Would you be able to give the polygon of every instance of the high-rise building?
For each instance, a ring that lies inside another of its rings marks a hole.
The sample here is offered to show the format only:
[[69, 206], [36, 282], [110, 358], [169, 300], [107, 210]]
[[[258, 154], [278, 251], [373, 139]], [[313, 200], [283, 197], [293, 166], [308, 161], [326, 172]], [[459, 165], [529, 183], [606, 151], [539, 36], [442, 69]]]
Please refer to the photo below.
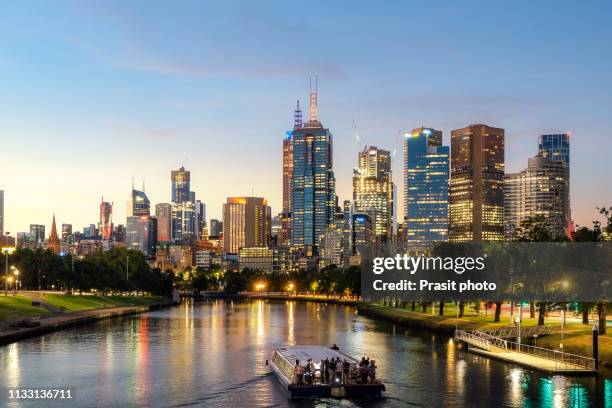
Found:
[[538, 156], [545, 157], [553, 161], [560, 161], [564, 163], [567, 170], [568, 190], [566, 208], [567, 213], [566, 218], [568, 223], [566, 227], [569, 235], [573, 227], [573, 223], [571, 219], [570, 177], [570, 143], [571, 133], [563, 133], [561, 134], [551, 134], [541, 135], [539, 139]]
[[133, 216], [127, 217], [126, 236], [126, 248], [137, 250], [145, 254], [146, 257], [151, 258], [155, 256], [155, 252], [157, 241], [157, 219], [149, 215], [143, 215], [139, 216]]
[[186, 170], [182, 165], [180, 169], [171, 171], [172, 193], [171, 200], [174, 204], [174, 202], [183, 202], [190, 201], [190, 172]]
[[168, 203], [158, 203], [155, 207], [155, 215], [157, 219], [157, 240], [160, 242], [167, 242], [171, 240], [171, 221], [172, 205]]
[[195, 200], [195, 214], [196, 218], [195, 222], [196, 226], [196, 235], [198, 239], [203, 239], [204, 234], [204, 230], [206, 226], [206, 207], [205, 203], [200, 200]]
[[568, 203], [569, 187], [568, 171], [564, 161], [552, 161], [545, 157], [536, 157], [528, 159], [528, 168], [521, 172], [506, 175], [504, 185], [504, 202], [506, 229], [506, 239], [515, 239], [517, 228], [521, 227], [521, 223], [531, 217], [541, 216], [546, 223], [550, 232], [554, 236], [562, 236], [566, 234], [569, 221], [567, 207]]
[[108, 241], [111, 239], [113, 227], [112, 218], [112, 214], [113, 204], [108, 202], [104, 202], [103, 197], [100, 206], [100, 217], [98, 227], [102, 239]]
[[52, 251], [56, 254], [60, 254], [61, 250], [61, 245], [59, 237], [57, 231], [55, 217], [55, 213], [53, 216], [51, 230], [49, 238], [47, 244], [47, 249], [51, 250]]
[[0, 236], [4, 236], [4, 190], [0, 190]]
[[180, 240], [198, 237], [197, 231], [196, 218], [195, 193], [190, 190], [190, 173], [183, 166], [178, 170], [171, 171], [172, 193], [172, 212], [171, 216], [172, 240]]
[[238, 254], [239, 248], [250, 247], [263, 247], [269, 245], [271, 234], [271, 211], [266, 199], [258, 197], [228, 197], [226, 202], [223, 206], [223, 224], [224, 252], [227, 254]]
[[361, 264], [367, 263], [373, 259], [376, 242], [376, 236], [373, 223], [371, 218], [368, 214], [362, 213], [354, 213], [352, 217], [352, 241], [353, 247], [352, 249], [353, 255], [359, 255]]
[[343, 229], [341, 225], [333, 224], [328, 226], [319, 239], [319, 263], [320, 267], [323, 267], [331, 265], [335, 265], [339, 267], [343, 267]]
[[405, 235], [401, 237], [403, 251], [416, 251], [428, 248], [434, 243], [448, 241], [448, 194], [449, 172], [449, 146], [442, 146], [442, 132], [434, 129], [421, 127], [404, 134], [404, 217], [403, 230]]
[[349, 259], [352, 254], [352, 224], [353, 206], [350, 200], [344, 200], [342, 210], [343, 215], [342, 226], [342, 233], [343, 237], [342, 241], [343, 259], [342, 263], [344, 267], [349, 265]]
[[333, 139], [329, 129], [324, 128], [318, 118], [316, 81], [315, 87], [310, 89], [310, 112], [309, 121], [294, 129], [292, 133], [293, 147], [293, 164], [291, 196], [291, 245], [300, 247], [317, 245], [319, 238], [328, 225], [333, 224], [335, 205], [335, 179], [333, 169]]
[[137, 190], [132, 187], [131, 195], [127, 207], [127, 217], [134, 216], [150, 215], [150, 202], [147, 196], [144, 191]]
[[215, 237], [217, 237], [221, 235], [223, 231], [223, 223], [217, 219], [211, 219], [210, 222], [210, 228], [209, 235]]
[[62, 231], [61, 234], [61, 239], [65, 242], [67, 238], [72, 235], [72, 224], [63, 223], [61, 226]]
[[449, 192], [449, 238], [450, 242], [483, 241], [499, 241], [504, 239], [504, 197], [503, 193], [504, 171], [504, 129], [492, 127], [480, 124], [475, 124], [462, 129], [452, 130], [451, 135], [451, 176]]
[[34, 224], [30, 224], [30, 234], [29, 238], [30, 242], [34, 245], [35, 249], [41, 246], [45, 239], [45, 227], [44, 225]]
[[393, 188], [391, 166], [391, 155], [389, 151], [379, 149], [373, 145], [363, 149], [358, 155], [358, 167], [354, 169], [353, 182], [353, 200], [355, 212], [366, 213], [370, 215], [378, 242], [384, 245], [391, 241], [393, 230]]
[[[278, 239], [279, 245], [286, 245], [290, 244], [291, 238], [291, 207], [293, 164], [293, 130], [286, 131], [283, 141], [283, 156], [282, 160], [283, 172], [283, 203], [281, 215], [281, 230]], [[294, 112], [294, 120], [293, 129], [297, 129], [302, 127], [302, 112], [300, 108], [298, 99], [296, 109]]]

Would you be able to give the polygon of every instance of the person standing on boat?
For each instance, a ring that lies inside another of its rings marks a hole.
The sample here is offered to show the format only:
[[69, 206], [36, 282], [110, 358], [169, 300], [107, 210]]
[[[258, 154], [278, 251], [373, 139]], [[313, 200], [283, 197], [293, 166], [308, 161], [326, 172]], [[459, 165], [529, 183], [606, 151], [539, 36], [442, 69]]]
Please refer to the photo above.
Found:
[[313, 379], [313, 368], [311, 359], [308, 359], [306, 364], [304, 368], [305, 376], [305, 380], [306, 384], [312, 385]]
[[296, 363], [294, 367], [294, 383], [298, 385], [303, 385], [304, 367], [301, 365], [299, 360], [296, 360]]
[[329, 378], [330, 379], [328, 379], [330, 383], [333, 383], [335, 378], [336, 367], [337, 363], [334, 357], [332, 357], [330, 362], [328, 366]]
[[349, 380], [350, 364], [346, 359], [344, 359], [342, 365], [342, 383], [344, 384], [348, 384]]
[[376, 371], [375, 360], [371, 360], [367, 370], [369, 383], [371, 384], [375, 384], [376, 380]]
[[335, 374], [336, 376], [334, 380], [335, 383], [339, 383], [342, 382], [343, 366], [343, 364], [339, 357], [336, 360], [336, 372]]
[[329, 365], [330, 363], [328, 358], [325, 358], [322, 362], [321, 368], [322, 372], [322, 380], [324, 384], [330, 383], [329, 382]]

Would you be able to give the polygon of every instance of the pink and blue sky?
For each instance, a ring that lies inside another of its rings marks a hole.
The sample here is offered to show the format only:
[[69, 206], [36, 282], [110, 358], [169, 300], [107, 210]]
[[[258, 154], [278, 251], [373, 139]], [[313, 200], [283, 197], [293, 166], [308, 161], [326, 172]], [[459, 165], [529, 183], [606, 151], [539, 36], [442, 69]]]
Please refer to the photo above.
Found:
[[291, 123], [296, 98], [306, 102], [309, 73], [319, 74], [319, 117], [334, 135], [335, 170], [340, 200], [352, 197], [351, 177], [361, 145], [354, 133], [365, 143], [395, 151], [394, 180], [399, 190], [398, 216], [401, 220], [402, 131], [424, 125], [442, 130], [447, 144], [451, 130], [475, 122], [506, 128], [506, 172], [521, 171], [536, 152], [538, 134], [572, 131], [572, 211], [577, 224], [588, 225], [595, 216], [594, 206], [612, 205], [611, 159], [612, 113], [612, 4], [601, 0], [585, 3], [564, 1], [536, 2], [447, 1], [434, 4], [405, 1], [310, 1], [306, 2], [202, 1], [33, 1], [4, 3], [0, 17], [0, 188], [5, 190], [6, 231], [26, 231], [30, 223], [50, 224], [54, 211], [58, 222], [72, 223], [76, 229], [98, 221], [98, 206], [101, 196], [115, 204], [115, 223], [125, 223], [125, 206], [133, 176], [139, 186], [144, 178], [148, 195], [153, 203], [170, 200], [170, 170], [184, 164], [192, 173], [192, 188], [207, 205], [208, 218], [218, 217], [226, 196], [254, 194], [268, 198], [275, 213], [281, 206], [281, 140]]

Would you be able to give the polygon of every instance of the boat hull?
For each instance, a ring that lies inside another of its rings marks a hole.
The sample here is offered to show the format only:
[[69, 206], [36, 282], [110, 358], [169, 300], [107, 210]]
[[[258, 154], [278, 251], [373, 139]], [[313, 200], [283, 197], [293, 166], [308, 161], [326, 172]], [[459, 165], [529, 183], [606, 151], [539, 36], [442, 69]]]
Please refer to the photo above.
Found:
[[332, 398], [348, 398], [371, 397], [380, 397], [385, 389], [384, 384], [346, 384], [344, 385], [311, 385], [313, 386], [304, 385], [300, 386], [296, 385], [288, 385], [288, 390], [292, 398], [305, 398], [309, 397]]

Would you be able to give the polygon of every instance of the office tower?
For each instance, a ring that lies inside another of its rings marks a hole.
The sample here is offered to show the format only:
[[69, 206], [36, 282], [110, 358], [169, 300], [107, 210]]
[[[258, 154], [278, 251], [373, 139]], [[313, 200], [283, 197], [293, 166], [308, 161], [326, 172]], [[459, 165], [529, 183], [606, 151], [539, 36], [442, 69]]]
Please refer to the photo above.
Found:
[[206, 226], [206, 208], [205, 204], [200, 200], [195, 200], [195, 213], [196, 221], [195, 219], [196, 229], [195, 233], [198, 239], [203, 239], [204, 233], [204, 229]]
[[83, 228], [83, 233], [84, 237], [89, 238], [94, 238], [97, 236], [97, 232], [96, 225], [94, 224], [90, 224], [90, 225]]
[[349, 266], [349, 259], [352, 254], [352, 224], [353, 206], [350, 200], [345, 200], [343, 203], [343, 209], [342, 207], [343, 217], [342, 230], [343, 238], [342, 242], [343, 258], [343, 266]]
[[353, 182], [353, 200], [355, 212], [370, 214], [375, 234], [379, 243], [386, 245], [391, 239], [393, 232], [393, 188], [391, 166], [391, 155], [389, 151], [379, 149], [374, 146], [366, 147], [358, 155], [358, 167], [354, 169]]
[[571, 219], [570, 177], [570, 143], [571, 133], [564, 133], [562, 134], [553, 134], [541, 135], [539, 139], [538, 156], [545, 157], [553, 161], [560, 161], [564, 163], [567, 170], [568, 190], [566, 208], [567, 214], [566, 214], [568, 234], [571, 234], [571, 230], [573, 230], [573, 223]]
[[404, 134], [404, 220], [403, 231], [405, 235], [401, 237], [403, 251], [416, 251], [428, 248], [434, 243], [448, 240], [448, 194], [449, 172], [449, 146], [442, 146], [442, 132], [434, 129], [421, 127]]
[[147, 196], [144, 191], [135, 190], [132, 186], [131, 196], [127, 206], [127, 216], [135, 216], [150, 215], [150, 202]]
[[319, 263], [320, 267], [324, 267], [334, 265], [341, 267], [343, 266], [343, 230], [342, 225], [338, 223], [339, 224], [333, 224], [327, 227], [325, 231], [321, 235], [319, 241], [319, 257], [320, 259]]
[[376, 235], [374, 229], [374, 225], [370, 216], [370, 215], [363, 213], [354, 213], [352, 217], [352, 241], [353, 247], [352, 249], [353, 255], [358, 255], [360, 258], [360, 264], [362, 265], [371, 261], [374, 255], [374, 251], [376, 243]]
[[228, 197], [226, 202], [223, 206], [223, 224], [224, 252], [227, 254], [238, 254], [239, 249], [245, 247], [259, 247], [268, 246], [271, 234], [271, 210], [267, 203], [267, 199], [256, 197]]
[[451, 176], [449, 194], [449, 238], [450, 242], [483, 241], [499, 241], [504, 239], [504, 200], [503, 191], [504, 169], [504, 129], [490, 127], [482, 124], [476, 124], [462, 129], [452, 130], [451, 135]]
[[172, 208], [171, 204], [167, 203], [158, 203], [155, 207], [155, 215], [157, 219], [157, 240], [160, 242], [166, 242], [171, 240], [171, 218]]
[[0, 236], [4, 236], [4, 190], [0, 190]]
[[119, 243], [123, 243], [126, 242], [126, 228], [124, 225], [120, 224], [113, 228], [113, 242]]
[[149, 215], [143, 215], [139, 216], [133, 216], [127, 217], [126, 234], [126, 245], [127, 249], [137, 250], [145, 254], [146, 258], [152, 258], [155, 256], [155, 252], [157, 241], [157, 219]]
[[190, 190], [190, 172], [181, 167], [180, 169], [171, 171], [172, 193], [172, 211], [171, 218], [172, 240], [180, 240], [192, 238], [197, 238], [196, 227], [195, 193]]
[[103, 197], [100, 206], [100, 217], [98, 227], [102, 239], [109, 241], [112, 235], [113, 226], [112, 221], [112, 214], [113, 204], [108, 202], [104, 202]]
[[569, 173], [570, 163], [570, 133], [565, 133], [563, 134], [552, 134], [542, 135], [539, 137], [538, 156], [545, 157], [552, 161], [560, 161], [565, 164]]
[[217, 237], [221, 235], [223, 231], [223, 223], [217, 219], [211, 219], [210, 222], [210, 230], [209, 235], [215, 237]]
[[555, 236], [563, 236], [567, 234], [568, 218], [568, 207], [569, 184], [568, 171], [564, 161], [552, 161], [545, 157], [536, 157], [528, 159], [528, 167], [521, 172], [506, 175], [504, 183], [504, 204], [506, 228], [506, 239], [512, 239], [516, 238], [516, 230], [520, 227], [522, 222], [529, 218], [538, 216], [543, 217], [551, 234]]
[[293, 143], [293, 163], [291, 201], [291, 245], [299, 247], [317, 245], [321, 233], [334, 221], [335, 179], [333, 171], [333, 154], [332, 149], [333, 139], [329, 129], [324, 128], [318, 118], [316, 81], [315, 88], [310, 90], [310, 112], [309, 121], [294, 129], [292, 133]]
[[[287, 131], [283, 139], [283, 157], [282, 161], [283, 169], [283, 204], [281, 216], [281, 232], [278, 240], [280, 245], [289, 245], [291, 240], [291, 207], [293, 164], [293, 130]], [[302, 119], [302, 112], [300, 108], [298, 99], [296, 109], [294, 112], [294, 120], [293, 129], [301, 128], [303, 124]]]
[[186, 170], [182, 165], [179, 170], [175, 170], [171, 171], [172, 194], [171, 199], [172, 202], [183, 202], [190, 201], [190, 172]]
[[63, 223], [61, 227], [62, 228], [61, 239], [64, 241], [70, 236], [72, 235], [72, 224]]
[[57, 233], [56, 223], [55, 218], [55, 213], [53, 216], [51, 230], [49, 238], [47, 244], [47, 249], [51, 250], [52, 251], [56, 254], [60, 254], [61, 250], [61, 246], [59, 237]]
[[29, 238], [32, 244], [33, 243], [35, 247], [36, 248], [37, 248], [42, 245], [45, 239], [45, 227], [44, 225], [34, 224], [30, 224], [30, 234]]

